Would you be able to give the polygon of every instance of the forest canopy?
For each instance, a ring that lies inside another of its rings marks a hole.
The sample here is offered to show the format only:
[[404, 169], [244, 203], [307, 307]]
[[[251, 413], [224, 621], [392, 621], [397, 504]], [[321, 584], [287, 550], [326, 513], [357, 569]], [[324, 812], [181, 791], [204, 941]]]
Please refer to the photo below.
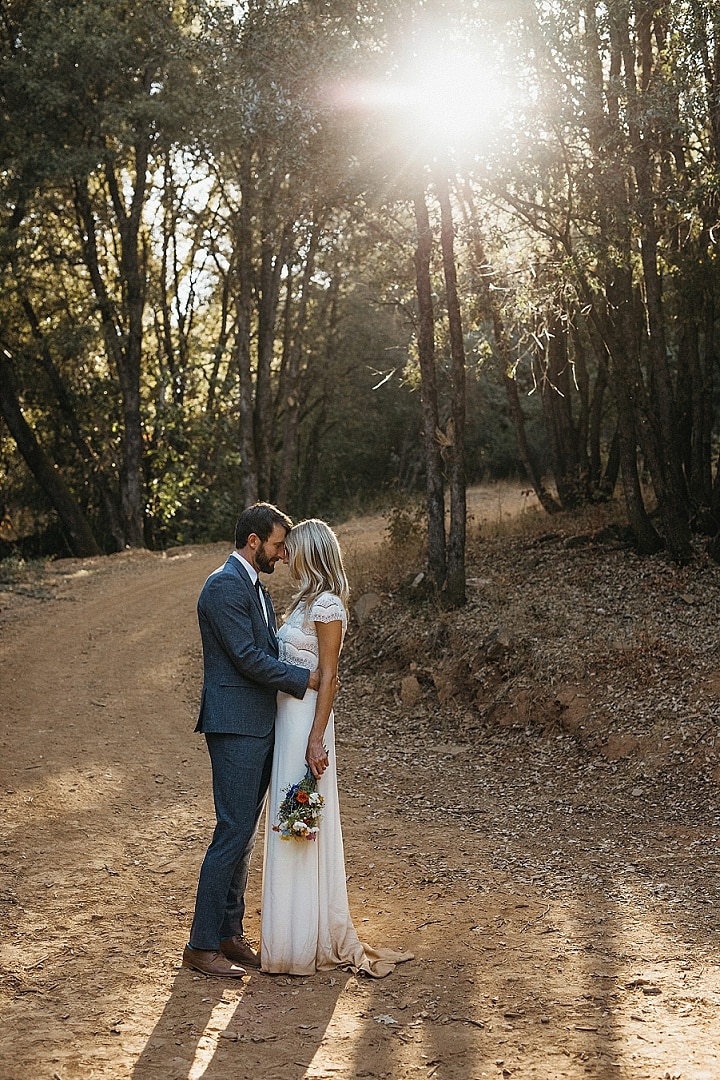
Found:
[[485, 478], [522, 475], [548, 512], [609, 498], [619, 484], [637, 550], [689, 558], [693, 533], [715, 537], [720, 529], [720, 483], [716, 425], [720, 114], [720, 11], [710, 0], [492, 0], [429, 2], [150, 0], [4, 0], [0, 5], [0, 274], [0, 538], [5, 552], [19, 547], [80, 555], [225, 538], [239, 505], [260, 498], [277, 502], [295, 515], [333, 515], [393, 497], [422, 493], [428, 513], [428, 559], [433, 578], [462, 603], [465, 486]]

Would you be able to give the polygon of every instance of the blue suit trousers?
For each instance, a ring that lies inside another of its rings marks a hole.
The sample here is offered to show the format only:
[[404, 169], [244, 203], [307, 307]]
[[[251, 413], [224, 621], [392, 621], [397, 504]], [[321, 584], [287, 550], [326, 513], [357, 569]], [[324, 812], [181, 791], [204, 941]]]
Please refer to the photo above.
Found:
[[217, 823], [200, 871], [195, 912], [190, 937], [190, 946], [203, 950], [218, 950], [221, 940], [243, 933], [245, 906], [244, 898], [250, 860], [270, 779], [274, 741], [274, 728], [266, 735], [258, 737], [238, 734], [206, 733], [206, 739], [212, 766], [213, 793]]

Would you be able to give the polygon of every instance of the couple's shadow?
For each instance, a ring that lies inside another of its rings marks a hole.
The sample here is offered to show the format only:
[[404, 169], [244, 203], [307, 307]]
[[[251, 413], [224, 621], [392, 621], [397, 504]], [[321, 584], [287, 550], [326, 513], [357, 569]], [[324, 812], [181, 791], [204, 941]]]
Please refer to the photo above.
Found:
[[242, 980], [211, 978], [181, 967], [177, 974], [164, 1009], [135, 1065], [132, 1080], [260, 1080], [301, 1080], [322, 1043], [340, 995], [351, 977], [347, 972], [337, 971], [306, 977], [299, 977], [254, 973]]

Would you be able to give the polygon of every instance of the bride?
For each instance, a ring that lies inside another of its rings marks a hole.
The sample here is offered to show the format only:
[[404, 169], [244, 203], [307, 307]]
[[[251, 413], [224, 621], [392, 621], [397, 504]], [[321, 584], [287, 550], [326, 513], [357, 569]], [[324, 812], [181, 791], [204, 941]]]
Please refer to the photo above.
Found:
[[[290, 573], [298, 587], [279, 635], [281, 659], [321, 672], [320, 689], [307, 692], [302, 701], [280, 692], [278, 696], [274, 758], [267, 805], [262, 899], [261, 968], [267, 972], [307, 975], [340, 967], [378, 977], [387, 976], [398, 962], [412, 958], [412, 954], [372, 949], [359, 940], [349, 913], [337, 786], [333, 707], [339, 655], [347, 625], [348, 584], [336, 535], [324, 522], [312, 519], [300, 523], [287, 534], [286, 545]], [[316, 840], [284, 840], [273, 827], [287, 788], [301, 780], [308, 766], [325, 801]]]

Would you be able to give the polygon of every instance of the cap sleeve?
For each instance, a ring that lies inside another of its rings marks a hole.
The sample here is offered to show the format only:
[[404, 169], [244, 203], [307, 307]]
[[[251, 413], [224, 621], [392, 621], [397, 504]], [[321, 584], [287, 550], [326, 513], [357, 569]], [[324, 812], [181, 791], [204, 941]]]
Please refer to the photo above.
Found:
[[339, 621], [345, 625], [347, 621], [347, 617], [344, 607], [340, 598], [334, 594], [327, 592], [321, 594], [313, 603], [310, 612], [311, 619], [315, 622], [330, 623], [328, 622]]

